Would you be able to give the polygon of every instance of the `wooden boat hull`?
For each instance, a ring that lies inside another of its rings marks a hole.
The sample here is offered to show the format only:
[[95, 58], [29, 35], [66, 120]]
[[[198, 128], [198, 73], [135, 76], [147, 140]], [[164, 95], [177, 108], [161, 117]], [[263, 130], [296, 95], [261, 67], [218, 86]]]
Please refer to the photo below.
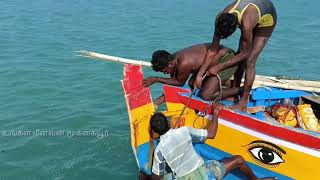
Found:
[[[205, 159], [216, 159], [220, 160], [233, 155], [242, 155], [249, 165], [259, 177], [275, 176], [279, 179], [317, 179], [317, 172], [320, 161], [320, 135], [317, 133], [312, 133], [302, 130], [290, 128], [264, 120], [259, 119], [258, 116], [252, 116], [244, 113], [234, 112], [225, 108], [220, 114], [218, 132], [215, 140], [208, 140], [203, 144], [196, 144], [195, 147], [199, 154]], [[149, 88], [142, 87], [141, 82], [143, 78], [143, 74], [140, 66], [128, 65], [124, 65], [124, 79], [122, 82], [128, 109], [132, 147], [140, 171], [151, 174], [152, 155], [155, 145], [154, 134], [150, 134], [149, 121], [151, 116], [155, 110], [153, 105]], [[164, 86], [163, 91], [166, 99], [167, 111], [165, 112], [166, 116], [171, 117], [172, 123], [175, 123], [181, 111], [186, 103], [188, 105], [181, 119], [180, 126], [189, 126], [197, 128], [206, 128], [209, 124], [210, 111], [207, 112], [208, 115], [204, 117], [198, 117], [195, 110], [202, 112], [206, 110], [208, 106], [208, 102], [196, 98], [188, 99], [189, 95], [183, 94], [191, 91], [187, 89], [169, 86]], [[241, 179], [244, 177], [237, 170], [224, 178], [226, 179]]]

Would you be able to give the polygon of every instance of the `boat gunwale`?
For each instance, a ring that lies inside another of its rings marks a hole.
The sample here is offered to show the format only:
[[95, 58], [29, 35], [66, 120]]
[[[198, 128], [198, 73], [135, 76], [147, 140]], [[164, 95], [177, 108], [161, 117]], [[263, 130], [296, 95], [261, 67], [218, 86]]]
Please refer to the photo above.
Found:
[[[225, 120], [245, 127], [267, 135], [299, 145], [305, 147], [319, 151], [320, 149], [320, 137], [308, 133], [307, 131], [295, 129], [283, 126], [279, 126], [270, 122], [259, 119], [246, 114], [237, 112], [230, 109], [224, 108], [219, 117]], [[185, 93], [187, 90], [185, 88], [176, 86], [164, 85], [163, 90], [166, 97], [166, 102], [173, 103], [180, 103], [185, 105], [189, 97], [185, 96], [182, 96], [179, 92]], [[192, 98], [191, 102], [188, 103], [188, 108], [194, 109], [201, 110], [208, 106], [208, 102]], [[191, 103], [195, 101], [197, 103]], [[210, 110], [208, 113], [210, 114]], [[305, 140], [308, 139], [308, 141]]]

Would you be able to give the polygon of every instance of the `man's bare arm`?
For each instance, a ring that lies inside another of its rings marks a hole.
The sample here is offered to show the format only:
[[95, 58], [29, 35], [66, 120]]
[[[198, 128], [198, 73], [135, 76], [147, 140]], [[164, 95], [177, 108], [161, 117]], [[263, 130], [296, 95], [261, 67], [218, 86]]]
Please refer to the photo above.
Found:
[[202, 80], [202, 78], [208, 69], [211, 63], [213, 63], [213, 59], [217, 60], [217, 58], [215, 58], [216, 54], [218, 53], [220, 40], [220, 36], [215, 33], [214, 34], [214, 35], [211, 46], [208, 49], [206, 54], [205, 59], [203, 64], [198, 72], [194, 85], [198, 87], [201, 85], [201, 82], [198, 82]]
[[[203, 77], [209, 68], [210, 64], [215, 61], [217, 62], [218, 58], [215, 57], [218, 52], [220, 44], [220, 41], [221, 37], [216, 33], [216, 29], [214, 32], [214, 33], [211, 46], [210, 47], [207, 51], [204, 62], [200, 69], [201, 70], [199, 70], [193, 85], [196, 87], [200, 88], [201, 84], [201, 81]], [[233, 3], [229, 5], [221, 12], [216, 16], [215, 22], [216, 22], [218, 17], [223, 13], [228, 13], [231, 9], [237, 2], [233, 2]]]
[[218, 118], [220, 110], [224, 107], [220, 105], [216, 105], [218, 106], [213, 106], [212, 111], [213, 111], [211, 123], [208, 129], [208, 132], [207, 139], [214, 139], [216, 135], [218, 126]]
[[[211, 69], [215, 69], [217, 73], [218, 72], [221, 71], [242, 61], [247, 59], [250, 53], [251, 49], [253, 35], [252, 34], [252, 29], [245, 29], [243, 30], [242, 31], [242, 36], [241, 41], [242, 51], [231, 59], [223, 63], [219, 64], [216, 66], [214, 66], [208, 70], [210, 76], [210, 73]], [[215, 76], [215, 73], [214, 74]]]
[[144, 86], [149, 86], [155, 83], [159, 83], [171, 85], [176, 86], [183, 86], [187, 80], [192, 70], [192, 68], [188, 67], [188, 65], [181, 64], [179, 68], [180, 69], [181, 69], [180, 71], [175, 73], [175, 77], [170, 78], [154, 77], [150, 77], [146, 79], [144, 79], [142, 83], [143, 83]]
[[165, 98], [163, 93], [162, 95], [158, 97], [158, 98], [153, 101], [155, 106], [158, 106], [165, 102]]
[[[242, 22], [240, 43], [242, 48], [239, 54], [238, 54], [232, 58], [232, 59], [225, 62], [214, 67], [212, 67], [212, 69], [216, 69], [211, 72], [217, 72], [222, 70], [235, 64], [248, 58], [251, 50], [252, 49], [253, 35], [253, 30], [257, 24], [258, 22], [258, 17], [256, 9], [255, 9], [251, 7], [246, 11], [252, 11], [250, 12], [252, 13], [246, 12], [243, 18], [244, 19], [246, 19]], [[209, 69], [209, 76], [210, 74], [211, 69]]]

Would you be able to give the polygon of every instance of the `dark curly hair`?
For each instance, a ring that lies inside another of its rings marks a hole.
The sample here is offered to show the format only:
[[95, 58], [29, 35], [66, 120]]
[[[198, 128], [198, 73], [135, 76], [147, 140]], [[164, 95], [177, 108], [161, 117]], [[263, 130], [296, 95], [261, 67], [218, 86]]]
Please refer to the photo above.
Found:
[[169, 122], [166, 117], [165, 117], [163, 113], [159, 112], [154, 113], [151, 117], [150, 121], [150, 125], [152, 130], [160, 135], [162, 135], [166, 133], [170, 128]]
[[237, 19], [238, 18], [234, 15], [229, 13], [223, 13], [217, 18], [215, 27], [217, 32], [219, 36], [220, 35], [222, 39], [224, 39], [228, 37], [235, 32], [236, 29], [238, 24]]
[[151, 63], [152, 65], [152, 69], [157, 72], [162, 70], [163, 69], [168, 66], [169, 61], [170, 61], [174, 59], [174, 55], [173, 55], [168, 52], [164, 50], [158, 50], [154, 52], [153, 51]]

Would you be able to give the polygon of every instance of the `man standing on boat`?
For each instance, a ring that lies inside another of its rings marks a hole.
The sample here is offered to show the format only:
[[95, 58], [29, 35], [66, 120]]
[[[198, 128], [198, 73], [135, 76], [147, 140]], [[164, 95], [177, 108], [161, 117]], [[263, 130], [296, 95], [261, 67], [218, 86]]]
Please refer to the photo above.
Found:
[[[199, 72], [194, 83], [195, 87], [202, 87], [202, 78], [205, 74], [211, 76], [215, 76], [221, 71], [237, 63], [242, 62], [243, 65], [240, 65], [235, 75], [234, 87], [239, 87], [245, 69], [245, 79], [243, 95], [238, 104], [234, 105], [233, 108], [245, 111], [256, 72], [255, 67], [257, 59], [270, 37], [276, 25], [277, 20], [277, 16], [275, 8], [270, 0], [237, 0], [225, 8], [216, 18], [214, 36], [210, 47], [206, 55], [204, 63]], [[241, 36], [239, 44], [238, 54], [230, 60], [224, 63], [211, 67], [210, 65], [219, 51], [219, 45], [220, 39], [224, 39], [230, 36], [235, 31], [238, 26], [241, 31]]]
[[[152, 61], [151, 61], [153, 70], [158, 72], [162, 72], [165, 74], [170, 74], [171, 78], [154, 77], [150, 77], [143, 80], [143, 85], [147, 87], [155, 83], [160, 83], [177, 86], [182, 86], [186, 83], [191, 73], [192, 75], [189, 81], [189, 85], [192, 86], [194, 80], [199, 70], [203, 63], [210, 44], [209, 43], [205, 44], [199, 44], [191, 46], [176, 52], [172, 54], [164, 50], [159, 50], [154, 52], [152, 56]], [[200, 91], [200, 97], [205, 100], [209, 100], [214, 98], [219, 90], [219, 79], [215, 76], [211, 76], [203, 79], [203, 85]], [[218, 51], [216, 55], [209, 65], [209, 67], [213, 67], [220, 63], [223, 63], [228, 61], [234, 57], [235, 53], [232, 49], [219, 45]], [[223, 85], [235, 72], [237, 68], [237, 64], [229, 67], [218, 73]], [[156, 105], [158, 105], [164, 100], [162, 95], [159, 100], [159, 97], [155, 102]], [[238, 89], [233, 90], [235, 91], [229, 92], [233, 94], [237, 93]], [[231, 96], [228, 94], [222, 94], [222, 99], [226, 96]]]
[[[211, 123], [208, 130], [202, 129], [197, 129], [185, 126], [177, 129], [171, 129], [170, 124], [166, 117], [161, 113], [157, 112], [151, 117], [150, 124], [152, 130], [160, 135], [160, 140], [154, 152], [152, 171], [152, 179], [160, 179], [165, 173], [168, 165], [176, 179], [200, 180], [215, 179], [220, 180], [231, 171], [238, 168], [248, 179], [253, 180], [258, 179], [242, 157], [239, 155], [234, 156], [221, 161], [212, 160], [204, 161], [196, 152], [191, 142], [203, 142], [207, 139], [214, 139], [216, 135], [218, 126], [218, 116], [222, 106], [212, 106], [213, 114]], [[273, 178], [264, 178], [267, 179], [275, 179]]]

